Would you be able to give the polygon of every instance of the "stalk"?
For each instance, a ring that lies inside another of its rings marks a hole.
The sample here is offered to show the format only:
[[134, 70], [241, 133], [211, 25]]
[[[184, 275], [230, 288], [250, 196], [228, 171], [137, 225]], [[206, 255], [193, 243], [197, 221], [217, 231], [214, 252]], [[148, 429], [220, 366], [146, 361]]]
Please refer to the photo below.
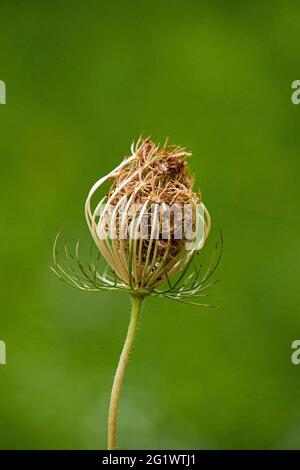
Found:
[[143, 300], [143, 296], [132, 296], [132, 308], [130, 321], [126, 338], [119, 361], [113, 383], [109, 408], [108, 427], [108, 450], [116, 450], [116, 444], [117, 418], [121, 389], [127, 362], [131, 351], [137, 328], [140, 313]]

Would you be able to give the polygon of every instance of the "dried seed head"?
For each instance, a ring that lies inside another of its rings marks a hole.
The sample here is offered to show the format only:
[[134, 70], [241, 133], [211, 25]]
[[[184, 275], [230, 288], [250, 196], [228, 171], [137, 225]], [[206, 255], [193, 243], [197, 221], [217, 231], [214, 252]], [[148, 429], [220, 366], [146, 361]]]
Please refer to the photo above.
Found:
[[[186, 149], [166, 143], [160, 148], [149, 139], [140, 139], [131, 148], [131, 156], [125, 158], [121, 164], [93, 186], [87, 198], [85, 211], [88, 225], [97, 246], [117, 277], [131, 289], [137, 291], [150, 291], [187, 265], [195, 251], [201, 249], [210, 229], [210, 218], [208, 212], [202, 202], [200, 194], [193, 191], [193, 179], [189, 172], [186, 159], [191, 155]], [[112, 184], [107, 194], [100, 200], [95, 208], [91, 210], [91, 199], [106, 180], [111, 180]]]

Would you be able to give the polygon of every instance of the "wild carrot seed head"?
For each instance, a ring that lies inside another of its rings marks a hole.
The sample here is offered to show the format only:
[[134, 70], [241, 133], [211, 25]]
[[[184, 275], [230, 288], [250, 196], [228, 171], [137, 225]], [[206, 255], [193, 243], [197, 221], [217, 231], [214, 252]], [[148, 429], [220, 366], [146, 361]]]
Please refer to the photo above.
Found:
[[[140, 138], [136, 144], [131, 147], [132, 155], [125, 158], [119, 166], [94, 185], [88, 197], [86, 205], [86, 217], [92, 235], [98, 248], [117, 276], [133, 290], [152, 289], [162, 283], [185, 266], [199, 246], [195, 246], [193, 250], [186, 250], [186, 244], [189, 240], [184, 230], [184, 212], [189, 206], [189, 221], [190, 229], [197, 229], [197, 208], [202, 208], [203, 244], [209, 232], [210, 220], [208, 212], [202, 203], [200, 194], [193, 191], [194, 180], [189, 171], [186, 159], [192, 155], [184, 148], [166, 143], [161, 148], [150, 140]], [[91, 200], [104, 181], [108, 179], [112, 181], [109, 191], [98, 203], [95, 209], [91, 210]]]

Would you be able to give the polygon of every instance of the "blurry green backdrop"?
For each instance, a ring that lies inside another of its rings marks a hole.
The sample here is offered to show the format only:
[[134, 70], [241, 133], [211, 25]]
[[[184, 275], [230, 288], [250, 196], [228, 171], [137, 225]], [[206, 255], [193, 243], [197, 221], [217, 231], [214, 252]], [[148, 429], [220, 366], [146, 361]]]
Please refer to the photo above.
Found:
[[221, 227], [224, 235], [224, 254], [216, 277], [223, 281], [211, 291], [211, 301], [221, 308], [209, 310], [150, 298], [144, 308], [141, 325], [124, 384], [119, 421], [119, 448], [203, 448], [207, 449], [300, 448], [300, 367], [291, 363], [291, 342], [300, 338], [299, 292], [299, 194], [300, 106], [291, 104], [291, 82], [300, 78], [299, 65], [300, 31], [300, 4], [296, 1], [137, 1], [37, 1], [0, 0], [0, 78], [7, 84], [7, 104], [0, 106], [1, 209], [1, 295], [0, 338], [7, 344], [7, 364], [0, 366], [0, 448], [5, 449], [105, 449], [107, 412], [112, 379], [129, 319], [129, 301], [121, 294], [83, 294], [58, 281], [50, 271], [52, 242], [62, 226], [66, 240], [90, 239], [82, 211], [89, 187], [128, 154], [131, 142], [144, 132], [160, 143], [169, 135], [172, 143], [188, 146], [194, 154], [190, 162], [215, 226], [206, 249], [208, 253]]

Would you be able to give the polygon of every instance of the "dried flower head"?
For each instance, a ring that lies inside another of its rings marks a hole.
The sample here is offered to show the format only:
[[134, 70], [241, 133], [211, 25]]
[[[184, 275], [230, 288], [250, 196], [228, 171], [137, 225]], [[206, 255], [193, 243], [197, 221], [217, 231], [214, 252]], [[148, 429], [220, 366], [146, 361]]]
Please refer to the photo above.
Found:
[[[193, 191], [194, 179], [188, 170], [187, 159], [191, 154], [184, 148], [166, 143], [161, 147], [156, 145], [149, 139], [139, 139], [131, 148], [131, 155], [127, 157], [111, 172], [97, 181], [90, 190], [85, 207], [86, 220], [95, 243], [108, 265], [104, 273], [98, 273], [99, 258], [85, 265], [79, 260], [79, 244], [77, 244], [74, 257], [65, 246], [65, 253], [76, 266], [64, 268], [57, 260], [56, 243], [54, 248], [55, 272], [61, 278], [75, 287], [85, 290], [104, 290], [117, 289], [140, 295], [157, 295], [188, 302], [198, 296], [203, 289], [208, 287], [207, 281], [218, 264], [222, 243], [216, 245], [210, 265], [205, 273], [201, 273], [194, 260], [209, 234], [211, 223], [209, 214], [201, 199], [201, 193]], [[99, 192], [107, 181], [112, 184], [106, 193], [97, 199]], [[194, 267], [190, 275], [187, 271], [190, 266]], [[165, 290], [158, 287], [163, 284], [167, 284]], [[97, 202], [92, 209], [92, 202], [95, 198]]]
[[[205, 241], [210, 229], [210, 218], [207, 210], [201, 202], [200, 194], [193, 191], [193, 180], [188, 169], [186, 158], [191, 155], [183, 148], [165, 143], [161, 148], [148, 139], [139, 139], [136, 145], [132, 144], [130, 157], [126, 157], [118, 167], [96, 183], [91, 190], [86, 202], [86, 217], [92, 235], [101, 253], [120, 280], [132, 290], [147, 292], [165, 281], [185, 266], [199, 247], [195, 245], [190, 251], [185, 248], [189, 241], [184, 232], [184, 211], [189, 206], [190, 226], [196, 226], [197, 209], [201, 208], [204, 215], [203, 221], [204, 231], [203, 236]], [[91, 199], [107, 179], [111, 180], [112, 184], [107, 194], [99, 201], [94, 210], [91, 210]], [[107, 236], [110, 227], [114, 230], [113, 236]]]

